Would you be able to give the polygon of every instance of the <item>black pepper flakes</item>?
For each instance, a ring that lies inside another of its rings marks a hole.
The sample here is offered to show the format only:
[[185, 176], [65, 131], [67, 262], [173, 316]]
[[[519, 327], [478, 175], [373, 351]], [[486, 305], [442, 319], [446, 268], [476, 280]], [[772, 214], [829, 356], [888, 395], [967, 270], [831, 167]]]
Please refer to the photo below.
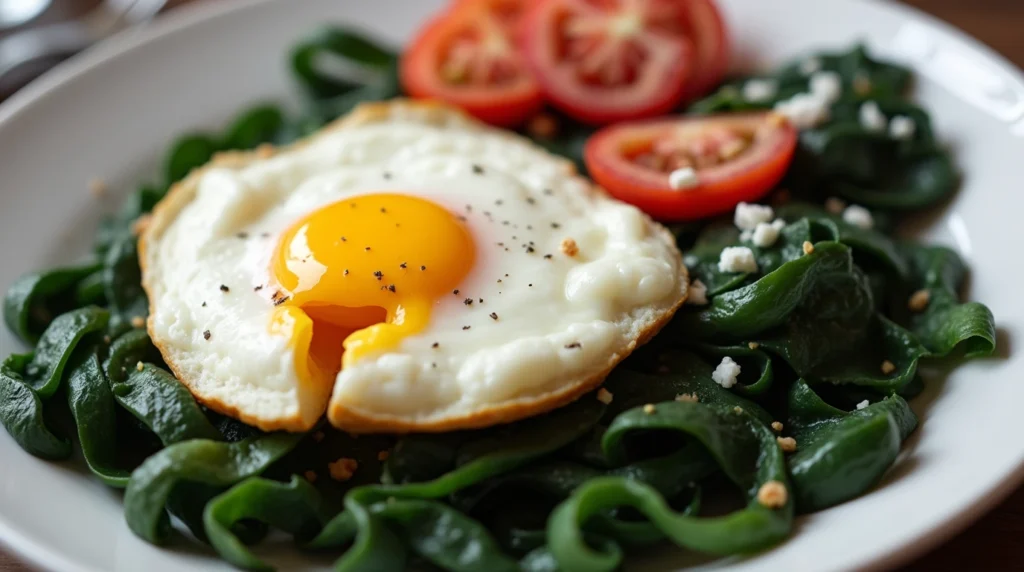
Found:
[[458, 289], [454, 289], [456, 290], [453, 290], [453, 294], [456, 295], [460, 294]]
[[397, 292], [396, 291], [396, 287], [395, 284], [392, 284], [388, 285], [388, 290], [393, 293]]
[[497, 321], [498, 319], [498, 317], [497, 313], [493, 312], [488, 315], [494, 320]]
[[222, 292], [226, 293], [230, 291], [230, 288], [227, 286], [223, 284], [221, 284], [219, 288]]
[[480, 299], [479, 297], [478, 302], [482, 304], [483, 302], [484, 304], [484, 300], [481, 297]]
[[260, 236], [264, 238], [266, 238], [270, 237], [270, 233], [268, 232], [262, 232]]
[[277, 299], [274, 300], [274, 306], [278, 306], [285, 303], [286, 302], [291, 298], [287, 296]]
[[263, 289], [263, 285], [258, 285], [253, 288], [254, 292], [257, 292]]
[[526, 225], [526, 229], [529, 230], [533, 230], [533, 229], [532, 225]]
[[207, 305], [207, 304], [204, 300], [201, 305], [202, 307], [206, 307]]
[[553, 195], [553, 190], [549, 188], [545, 188], [543, 191], [543, 194], [549, 196]]
[[574, 342], [563, 346], [567, 349], [578, 349], [582, 347], [580, 342]]
[[346, 276], [349, 275], [349, 269], [345, 269], [344, 271], [344, 275]]
[[468, 325], [466, 325], [462, 327], [462, 330], [468, 330], [472, 327]]
[[237, 238], [241, 239], [245, 239], [249, 237], [248, 233], [244, 232], [240, 232], [236, 234]]
[[426, 270], [426, 266], [425, 265], [421, 265], [420, 268], [421, 271], [425, 271]]
[[380, 210], [381, 213], [386, 214], [387, 212], [386, 208], [385, 207], [381, 207]]
[[206, 330], [203, 332], [203, 336], [205, 340], [210, 340], [210, 339], [212, 335], [210, 331], [211, 330]]
[[437, 366], [436, 362], [432, 362], [431, 365], [432, 368], [437, 368]]
[[373, 273], [374, 277], [376, 277], [378, 281], [381, 281], [383, 277], [383, 273], [382, 272], [378, 270]]
[[468, 306], [473, 304], [473, 299], [471, 298], [467, 298], [465, 299], [464, 300], [464, 304]]
[[391, 179], [392, 177], [392, 173], [385, 171], [383, 174], [383, 178], [386, 179]]
[[340, 238], [341, 242], [347, 242], [347, 240], [345, 236], [341, 236]]
[[439, 342], [435, 342], [430, 346], [435, 349], [439, 347]]
[[495, 202], [496, 207], [497, 206], [499, 206], [503, 205], [503, 201], [502, 199], [497, 199]]
[[370, 246], [366, 246], [364, 249], [364, 251], [368, 251], [367, 252], [371, 250], [371, 247]]
[[528, 283], [528, 287], [532, 287], [533, 285], [531, 282], [529, 285]]
[[531, 253], [535, 252], [535, 249], [531, 246], [526, 246], [525, 251], [527, 253]]
[[527, 203], [531, 205], [537, 204], [536, 203], [536, 199], [532, 197], [527, 197], [526, 200]]
[[465, 210], [468, 212], [472, 212], [472, 205], [468, 204], [465, 205]]
[[551, 228], [556, 229], [560, 228], [561, 225], [560, 224], [556, 222], [552, 222], [551, 224]]
[[405, 269], [407, 268], [407, 263], [405, 262], [403, 262], [400, 264], [400, 268]]
[[553, 255], [551, 254], [545, 254], [543, 258], [549, 260], [553, 258]]
[[472, 170], [474, 174], [478, 174], [479, 175], [484, 173], [484, 170], [482, 166], [477, 164], [473, 164], [472, 166]]

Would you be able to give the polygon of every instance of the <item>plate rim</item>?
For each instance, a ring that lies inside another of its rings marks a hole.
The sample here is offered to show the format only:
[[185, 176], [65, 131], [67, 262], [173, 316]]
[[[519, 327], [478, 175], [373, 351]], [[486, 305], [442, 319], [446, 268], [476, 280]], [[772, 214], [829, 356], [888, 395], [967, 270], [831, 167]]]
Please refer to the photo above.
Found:
[[[119, 57], [134, 49], [187, 29], [202, 22], [230, 16], [234, 13], [285, 0], [219, 0], [194, 2], [161, 15], [153, 22], [117, 33], [52, 68], [0, 104], [0, 129], [66, 84]], [[862, 563], [862, 570], [891, 569], [908, 563], [935, 549], [969, 527], [1003, 501], [1024, 483], [1024, 454], [1020, 454], [1014, 467], [993, 480], [993, 485], [980, 488], [976, 494], [963, 497], [947, 518], [924, 528], [904, 543], [879, 552]], [[895, 13], [904, 20], [920, 22], [955, 39], [971, 49], [1019, 82], [1024, 83], [1024, 71], [1003, 55], [982, 41], [952, 24], [912, 6], [888, 0], [830, 0], [839, 3], [868, 5]], [[99, 572], [76, 563], [46, 544], [32, 540], [19, 530], [16, 523], [0, 512], [0, 545], [21, 561], [44, 569], [77, 572]]]

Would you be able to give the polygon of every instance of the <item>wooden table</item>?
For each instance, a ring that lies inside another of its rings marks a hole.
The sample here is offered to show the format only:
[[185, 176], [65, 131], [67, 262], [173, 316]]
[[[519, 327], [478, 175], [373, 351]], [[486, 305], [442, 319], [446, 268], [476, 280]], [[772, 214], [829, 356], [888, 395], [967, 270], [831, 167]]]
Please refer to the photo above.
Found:
[[[968, 529], [929, 554], [905, 567], [906, 572], [932, 572], [977, 569], [980, 564], [987, 570], [1013, 570], [1024, 569], [1024, 507], [1024, 487], [1014, 493], [1001, 505]], [[1024, 0], [900, 0], [948, 21], [997, 50], [1019, 66], [1024, 67]], [[30, 572], [28, 568], [6, 553], [0, 552], [0, 572]], [[185, 0], [175, 0], [173, 4], [182, 4]]]

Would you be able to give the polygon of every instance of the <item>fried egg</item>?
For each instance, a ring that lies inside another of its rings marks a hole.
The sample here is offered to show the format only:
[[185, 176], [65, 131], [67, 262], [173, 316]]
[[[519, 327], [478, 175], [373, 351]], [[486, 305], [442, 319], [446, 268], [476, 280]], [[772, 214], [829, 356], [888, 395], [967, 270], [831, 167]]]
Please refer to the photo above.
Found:
[[572, 164], [513, 134], [485, 126], [455, 110], [435, 104], [399, 101], [365, 105], [306, 140], [285, 149], [223, 154], [176, 185], [154, 211], [139, 240], [143, 282], [151, 303], [147, 329], [171, 369], [204, 405], [265, 430], [308, 431], [325, 413], [333, 425], [352, 432], [446, 431], [511, 421], [564, 405], [597, 386], [611, 369], [666, 322], [687, 295], [688, 277], [671, 234], [635, 208], [615, 200], [574, 172]]

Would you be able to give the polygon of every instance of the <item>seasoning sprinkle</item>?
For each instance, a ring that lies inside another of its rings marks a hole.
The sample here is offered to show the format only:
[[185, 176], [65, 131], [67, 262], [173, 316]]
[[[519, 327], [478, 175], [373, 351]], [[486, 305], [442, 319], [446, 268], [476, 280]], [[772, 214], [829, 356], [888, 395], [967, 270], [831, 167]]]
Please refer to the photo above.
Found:
[[601, 388], [597, 393], [596, 398], [601, 402], [607, 405], [613, 401], [613, 394], [605, 388]]
[[421, 271], [425, 271], [426, 270], [426, 266], [425, 265], [421, 265], [420, 268]]
[[386, 208], [385, 207], [381, 207], [380, 210], [381, 213], [386, 214], [387, 212]]
[[262, 232], [260, 236], [263, 238], [267, 238], [270, 237], [270, 233], [268, 232]]
[[390, 284], [387, 288], [391, 293], [395, 293], [396, 291], [396, 285], [394, 284]]
[[896, 368], [895, 364], [889, 360], [884, 360], [881, 366], [881, 370], [883, 374], [888, 375], [894, 372]]
[[788, 494], [785, 485], [778, 481], [773, 480], [765, 483], [758, 489], [757, 497], [759, 504], [767, 508], [774, 509], [778, 509], [783, 507], [787, 504], [788, 498]]
[[544, 192], [542, 193], [549, 196], [553, 195], [553, 190], [549, 188], [545, 188], [542, 192]]
[[527, 197], [526, 200], [527, 203], [531, 205], [537, 204], [536, 203], [536, 199], [532, 197]]
[[804, 241], [802, 245], [802, 249], [804, 254], [808, 255], [814, 253], [814, 245], [808, 241]]
[[383, 277], [383, 273], [379, 270], [377, 271], [376, 271], [372, 274], [378, 279], [376, 280], [381, 281]]
[[494, 320], [497, 321], [498, 319], [498, 317], [497, 313], [493, 312], [488, 315]]
[[244, 232], [240, 232], [236, 234], [236, 237], [240, 239], [245, 239], [249, 237], [248, 233]]
[[435, 349], [439, 347], [439, 342], [434, 342], [431, 347]]
[[453, 294], [456, 295], [460, 294], [458, 289], [454, 289], [456, 290], [453, 290]]
[[254, 293], [255, 292], [257, 292], [263, 289], [264, 286], [262, 285], [258, 285], [253, 288]]
[[468, 306], [473, 304], [473, 299], [469, 298], [467, 298], [464, 300], [464, 304]]
[[563, 346], [567, 349], [578, 349], [582, 347], [581, 343], [579, 342], [574, 342]]
[[369, 251], [371, 250], [371, 247], [369, 246], [367, 246], [363, 249], [368, 252]]
[[484, 170], [483, 167], [477, 164], [473, 164], [472, 166], [472, 170], [474, 174], [483, 174]]
[[552, 222], [551, 224], [551, 228], [554, 229], [559, 229], [561, 225], [560, 224], [556, 222]]
[[133, 328], [141, 328], [145, 326], [145, 318], [139, 316], [132, 317], [130, 322]]
[[209, 340], [211, 338], [212, 334], [211, 334], [210, 330], [206, 330], [203, 332], [203, 336], [205, 340]]
[[775, 431], [781, 433], [784, 427], [782, 423], [778, 421], [773, 421], [771, 424], [771, 428]]
[[580, 249], [574, 239], [570, 238], [566, 238], [562, 240], [560, 247], [563, 253], [569, 257], [573, 257], [577, 255]]
[[345, 269], [344, 271], [344, 275], [346, 276], [349, 275], [349, 269]]
[[206, 307], [207, 305], [207, 304], [204, 300], [201, 305], [202, 307]]
[[921, 312], [926, 309], [930, 302], [930, 291], [926, 289], [920, 289], [913, 293], [908, 302], [908, 308], [914, 312]]
[[390, 179], [392, 178], [392, 174], [390, 172], [386, 171], [383, 174], [383, 178], [386, 179]]
[[340, 239], [343, 242], [347, 242], [347, 238], [345, 236], [341, 236]]
[[644, 413], [649, 415], [655, 413], [656, 409], [654, 405], [649, 403], [643, 406], [643, 411]]
[[407, 268], [407, 264], [406, 262], [402, 262], [399, 266], [401, 267], [399, 268], [405, 269]]
[[338, 461], [328, 464], [328, 466], [331, 478], [338, 481], [346, 481], [350, 479], [358, 468], [358, 463], [355, 459], [349, 458], [340, 458]]
[[278, 306], [285, 303], [286, 302], [291, 298], [287, 296], [277, 299], [274, 300], [274, 306]]
[[791, 437], [777, 437], [777, 442], [782, 451], [787, 453], [791, 453], [797, 451], [797, 443], [795, 439]]
[[468, 330], [472, 327], [468, 325], [466, 325], [462, 327], [462, 330]]
[[545, 259], [549, 260], [553, 258], [553, 255], [551, 254], [546, 254], [542, 257]]
[[480, 299], [479, 297], [478, 302], [482, 304], [483, 302], [484, 304], [484, 300], [481, 297]]
[[136, 365], [136, 370], [140, 372], [141, 372], [144, 370], [144, 366], [143, 362], [139, 361]]
[[219, 286], [220, 291], [224, 292], [225, 293], [229, 292], [230, 290], [228, 286], [222, 284], [222, 285]]

